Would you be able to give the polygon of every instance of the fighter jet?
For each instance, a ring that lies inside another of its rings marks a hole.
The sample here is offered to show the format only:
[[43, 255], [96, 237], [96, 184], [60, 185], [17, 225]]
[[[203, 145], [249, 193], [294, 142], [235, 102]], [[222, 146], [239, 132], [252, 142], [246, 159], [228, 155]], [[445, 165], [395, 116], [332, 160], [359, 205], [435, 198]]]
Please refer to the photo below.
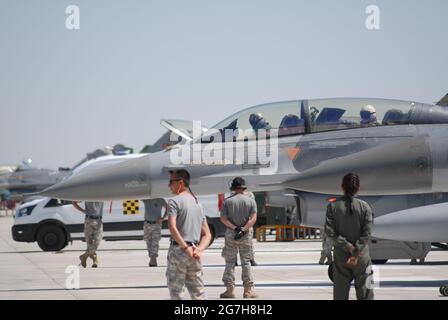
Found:
[[[409, 240], [409, 232], [400, 228], [381, 229], [381, 217], [393, 217], [394, 224], [406, 223], [420, 226], [413, 229], [413, 236], [423, 241], [447, 242], [448, 216], [443, 210], [434, 210], [433, 204], [448, 202], [448, 141], [446, 137], [448, 130], [448, 109], [443, 102], [435, 105], [408, 101], [370, 98], [334, 98], [330, 99], [309, 99], [270, 103], [247, 108], [227, 118], [209, 129], [198, 125], [185, 143], [170, 149], [112, 165], [81, 172], [44, 191], [44, 195], [67, 200], [109, 200], [129, 198], [142, 199], [169, 196], [167, 184], [169, 172], [176, 169], [186, 169], [192, 174], [192, 190], [198, 194], [215, 194], [227, 192], [230, 181], [236, 176], [244, 177], [251, 191], [282, 191], [295, 194], [296, 202], [299, 209], [302, 223], [318, 227], [323, 225], [326, 204], [334, 198], [341, 195], [341, 179], [347, 172], [356, 172], [361, 180], [360, 197], [373, 204], [377, 225], [375, 231], [385, 239]], [[414, 218], [431, 210], [424, 220]], [[408, 211], [418, 206], [418, 211]]]
[[71, 168], [59, 168], [58, 170], [54, 170], [42, 168], [37, 168], [32, 165], [32, 160], [28, 159], [24, 160], [21, 165], [15, 166], [3, 166], [2, 169], [3, 175], [0, 175], [0, 193], [13, 200], [18, 201], [22, 201], [47, 188], [61, 181], [73, 170], [87, 161], [106, 155], [121, 155], [133, 153], [133, 149], [132, 149], [120, 144], [118, 144], [113, 147], [107, 147], [99, 149], [87, 154], [84, 158]]
[[18, 201], [24, 200], [23, 195], [40, 191], [56, 183], [61, 181], [66, 174], [65, 170], [56, 171], [48, 169], [44, 169], [33, 167], [31, 159], [28, 159], [23, 161], [21, 165], [11, 166], [11, 170], [0, 177], [0, 189], [3, 197]]

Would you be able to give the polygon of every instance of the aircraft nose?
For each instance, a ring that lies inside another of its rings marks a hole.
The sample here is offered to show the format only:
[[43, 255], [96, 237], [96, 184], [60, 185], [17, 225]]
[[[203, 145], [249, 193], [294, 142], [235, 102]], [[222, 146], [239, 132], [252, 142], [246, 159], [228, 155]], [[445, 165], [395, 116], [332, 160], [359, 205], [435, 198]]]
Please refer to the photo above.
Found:
[[102, 168], [94, 170], [85, 170], [73, 175], [59, 183], [42, 191], [41, 195], [64, 200], [87, 201], [98, 201], [148, 198], [151, 192], [150, 169], [150, 164], [149, 154], [138, 158], [125, 161]]

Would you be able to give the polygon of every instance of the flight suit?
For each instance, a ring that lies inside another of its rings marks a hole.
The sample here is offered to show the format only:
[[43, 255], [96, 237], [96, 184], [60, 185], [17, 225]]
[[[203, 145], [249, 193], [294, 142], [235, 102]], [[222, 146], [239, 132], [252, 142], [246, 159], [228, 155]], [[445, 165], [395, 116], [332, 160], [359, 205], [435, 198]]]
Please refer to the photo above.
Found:
[[[374, 296], [373, 289], [373, 274], [371, 261], [368, 244], [371, 235], [371, 231], [373, 223], [373, 214], [369, 205], [364, 201], [354, 198], [350, 201], [346, 196], [328, 205], [327, 207], [325, 231], [329, 238], [333, 240], [334, 248], [334, 300], [348, 300], [351, 283], [354, 280], [358, 300], [373, 300]], [[354, 267], [350, 267], [345, 264], [352, 255], [349, 250], [351, 244], [355, 249], [353, 255], [358, 257], [358, 264]]]

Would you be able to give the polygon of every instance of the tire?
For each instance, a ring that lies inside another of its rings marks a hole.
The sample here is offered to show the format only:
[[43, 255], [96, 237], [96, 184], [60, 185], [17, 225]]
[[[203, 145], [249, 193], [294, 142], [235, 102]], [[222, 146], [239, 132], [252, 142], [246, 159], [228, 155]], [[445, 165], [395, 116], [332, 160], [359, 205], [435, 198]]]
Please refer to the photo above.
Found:
[[332, 262], [328, 267], [328, 276], [331, 281], [334, 282], [333, 272], [334, 268], [334, 262]]
[[210, 230], [211, 236], [211, 240], [209, 245], [210, 247], [213, 243], [216, 237], [216, 232], [214, 226], [211, 224], [208, 225]]
[[387, 263], [388, 261], [388, 259], [380, 259], [376, 260], [372, 260], [372, 263], [375, 265], [382, 265]]
[[448, 297], [448, 286], [446, 285], [445, 285], [441, 287], [440, 290], [443, 296]]
[[67, 244], [67, 237], [63, 228], [59, 226], [52, 224], [46, 224], [41, 226], [38, 230], [36, 239], [39, 246], [43, 251], [48, 252], [61, 251]]

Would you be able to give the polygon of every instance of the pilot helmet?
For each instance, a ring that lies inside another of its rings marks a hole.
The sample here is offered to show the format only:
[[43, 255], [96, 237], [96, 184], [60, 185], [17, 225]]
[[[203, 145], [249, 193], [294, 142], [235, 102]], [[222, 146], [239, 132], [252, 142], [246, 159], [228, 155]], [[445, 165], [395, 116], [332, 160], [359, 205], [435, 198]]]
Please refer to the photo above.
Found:
[[258, 114], [254, 113], [250, 115], [249, 120], [250, 123], [252, 127], [256, 127], [257, 123], [264, 118], [263, 117], [261, 114]]
[[366, 105], [361, 108], [360, 115], [361, 118], [363, 123], [368, 123], [377, 121], [376, 120], [376, 109], [371, 105]]
[[249, 120], [250, 123], [252, 127], [252, 129], [256, 130], [263, 129], [270, 129], [269, 124], [265, 119], [262, 114], [259, 113], [257, 114], [254, 113], [250, 115]]

